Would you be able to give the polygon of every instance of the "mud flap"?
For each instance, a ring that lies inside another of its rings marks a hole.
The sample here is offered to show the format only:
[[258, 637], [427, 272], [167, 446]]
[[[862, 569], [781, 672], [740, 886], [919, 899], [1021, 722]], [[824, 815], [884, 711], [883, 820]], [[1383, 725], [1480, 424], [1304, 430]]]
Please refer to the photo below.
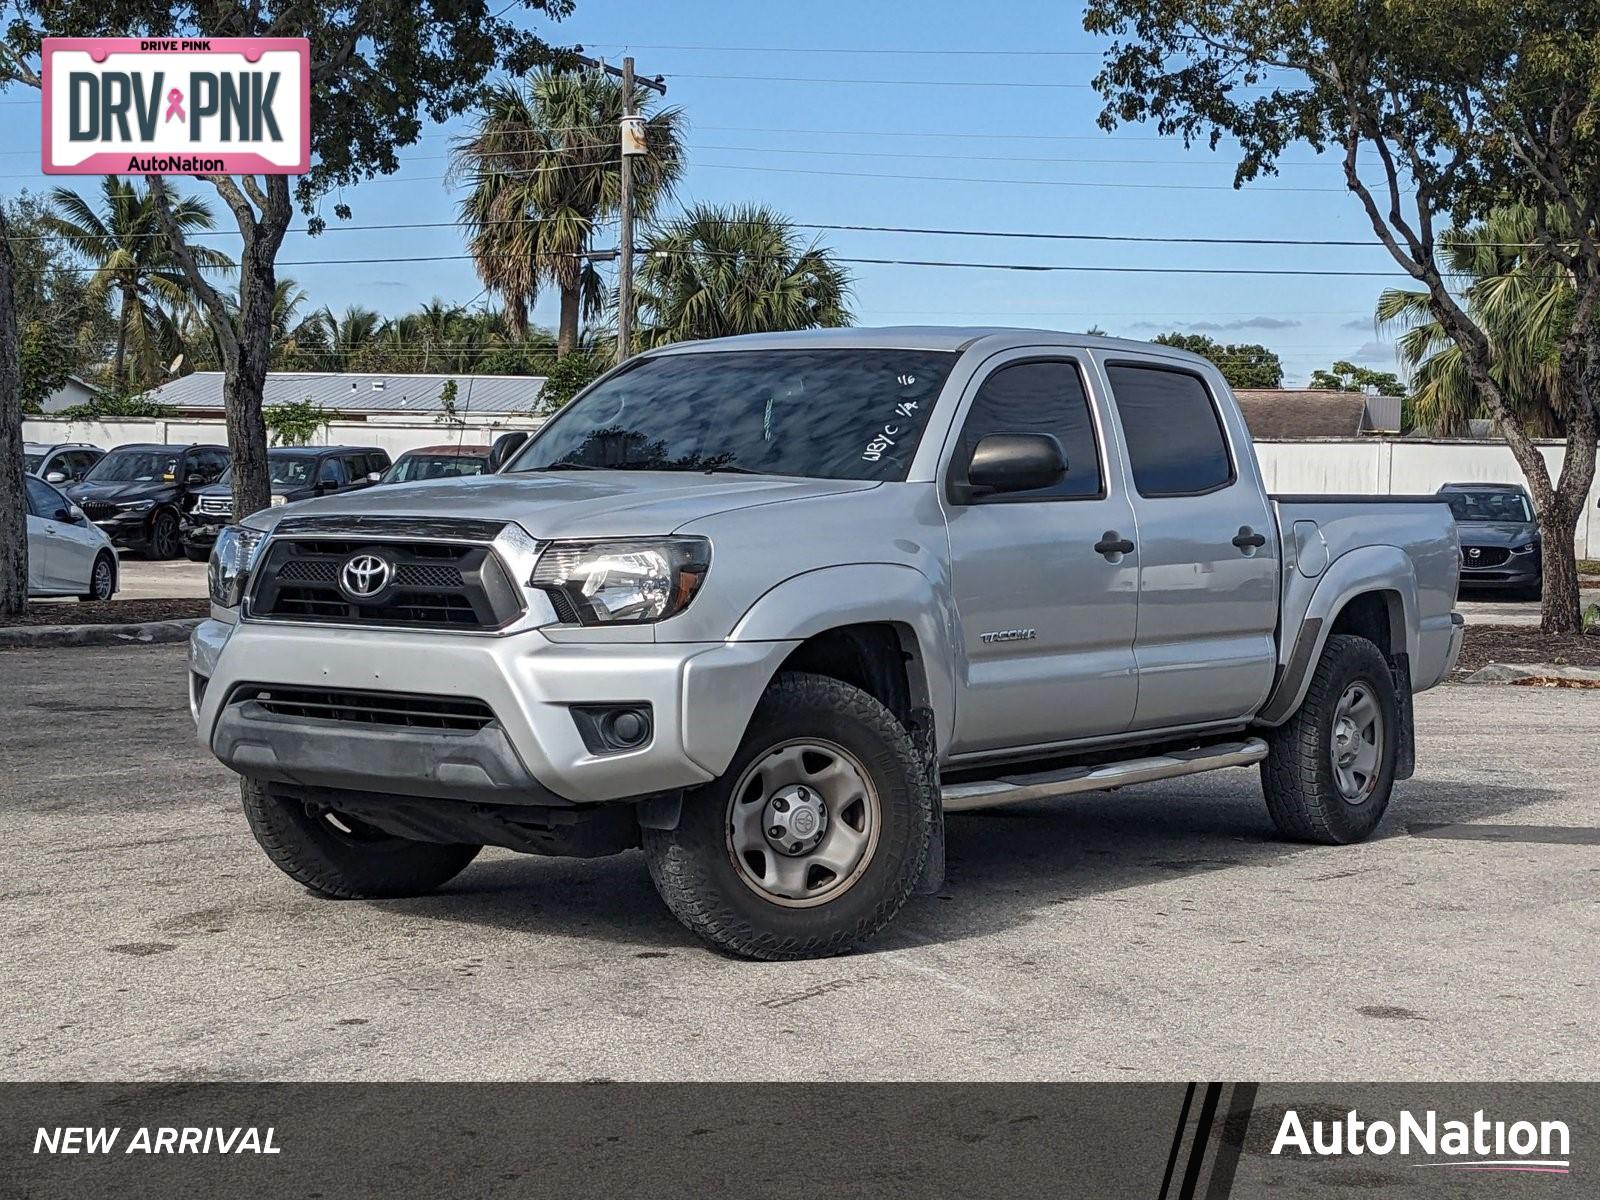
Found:
[[922, 871], [913, 890], [914, 895], [936, 895], [944, 886], [946, 861], [944, 812], [938, 774], [937, 752], [934, 728], [934, 715], [931, 709], [921, 708], [913, 711], [910, 732], [923, 763], [925, 785], [930, 791], [931, 819], [927, 854]]
[[1402, 653], [1393, 656], [1391, 667], [1400, 719], [1396, 743], [1396, 764], [1394, 778], [1400, 780], [1412, 778], [1415, 768], [1415, 748], [1414, 715], [1412, 681], [1409, 665], [1409, 655]]

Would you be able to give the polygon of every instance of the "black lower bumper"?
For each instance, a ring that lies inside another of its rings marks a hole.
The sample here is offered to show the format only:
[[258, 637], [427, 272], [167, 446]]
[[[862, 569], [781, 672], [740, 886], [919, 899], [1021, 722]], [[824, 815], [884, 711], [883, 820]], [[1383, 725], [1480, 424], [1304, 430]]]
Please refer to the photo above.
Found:
[[388, 795], [540, 806], [570, 806], [572, 802], [547, 788], [531, 774], [497, 721], [478, 729], [424, 729], [373, 725], [281, 715], [250, 699], [224, 704], [211, 737], [211, 749], [221, 762], [242, 775], [278, 783]]

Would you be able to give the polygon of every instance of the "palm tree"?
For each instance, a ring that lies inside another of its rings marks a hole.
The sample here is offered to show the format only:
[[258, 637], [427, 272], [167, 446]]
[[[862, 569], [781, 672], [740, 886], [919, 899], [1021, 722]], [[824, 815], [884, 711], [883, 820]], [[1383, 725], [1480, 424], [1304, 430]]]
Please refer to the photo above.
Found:
[[[131, 354], [145, 380], [159, 377], [174, 347], [181, 344], [173, 314], [189, 304], [190, 288], [170, 249], [149, 192], [131, 181], [108, 175], [102, 179], [102, 201], [99, 213], [78, 193], [62, 186], [53, 190], [45, 225], [93, 265], [89, 288], [92, 295], [117, 294], [119, 307], [112, 373], [115, 384], [124, 391], [132, 391], [128, 359]], [[177, 228], [185, 232], [208, 230], [214, 225], [210, 208], [200, 200], [190, 197], [175, 201], [172, 207]], [[210, 247], [194, 246], [190, 249], [202, 267], [225, 268], [234, 265], [228, 256]]]
[[[596, 315], [603, 307], [604, 289], [592, 262], [585, 257], [598, 226], [617, 213], [620, 195], [620, 120], [624, 107], [621, 82], [599, 71], [547, 72], [536, 73], [526, 84], [507, 82], [489, 88], [475, 132], [455, 147], [452, 174], [471, 186], [460, 208], [480, 278], [499, 298], [515, 336], [526, 335], [529, 310], [544, 282], [559, 288], [561, 300], [557, 350], [562, 356], [577, 347], [580, 318]], [[633, 161], [635, 214], [645, 220], [670, 192], [683, 164], [682, 111], [669, 107], [645, 116], [648, 154]], [[634, 110], [645, 114], [649, 91], [636, 85]]]
[[701, 205], [649, 233], [637, 288], [643, 339], [650, 345], [755, 332], [846, 326], [854, 319], [846, 304], [852, 280], [825, 247], [803, 245], [800, 235], [780, 214], [764, 206], [715, 207]]
[[[1569, 325], [1573, 297], [1570, 279], [1545, 257], [1534, 252], [1532, 213], [1522, 206], [1509, 206], [1495, 210], [1480, 224], [1446, 231], [1440, 239], [1441, 255], [1448, 271], [1458, 279], [1469, 312], [1490, 339], [1495, 364], [1492, 373], [1519, 423], [1535, 437], [1564, 437], [1567, 408], [1559, 380], [1559, 339]], [[1410, 403], [1412, 422], [1445, 436], [1465, 434], [1469, 421], [1487, 415], [1466, 368], [1461, 351], [1431, 312], [1426, 292], [1390, 288], [1380, 295], [1376, 313], [1381, 328], [1404, 330], [1397, 343], [1399, 358], [1410, 371], [1413, 387]]]

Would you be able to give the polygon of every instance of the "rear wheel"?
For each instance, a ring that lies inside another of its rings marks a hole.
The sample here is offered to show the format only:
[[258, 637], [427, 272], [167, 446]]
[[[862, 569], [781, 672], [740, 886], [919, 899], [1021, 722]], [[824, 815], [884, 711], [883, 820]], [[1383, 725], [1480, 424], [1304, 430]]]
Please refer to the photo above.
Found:
[[190, 562], [199, 563], [209, 562], [210, 548], [184, 545], [183, 550], [184, 557]]
[[1345, 845], [1368, 837], [1380, 823], [1392, 790], [1401, 717], [1394, 681], [1388, 663], [1376, 645], [1361, 636], [1338, 634], [1329, 637], [1302, 706], [1287, 722], [1270, 733], [1268, 757], [1262, 762], [1262, 777], [1269, 813], [1280, 833], [1293, 840]]
[[907, 731], [883, 705], [862, 690], [827, 677], [788, 672], [776, 680], [758, 706], [741, 746], [724, 777], [686, 796], [676, 830], [644, 830], [644, 847], [652, 879], [667, 906], [684, 925], [719, 949], [744, 957], [770, 960], [821, 957], [844, 952], [873, 935], [893, 918], [914, 888], [926, 854], [935, 798], [919, 755]]
[[240, 782], [243, 807], [253, 835], [271, 861], [286, 874], [320, 896], [342, 899], [373, 899], [417, 896], [434, 890], [463, 870], [479, 852], [482, 846], [420, 842], [388, 834], [353, 818], [311, 806], [297, 798], [278, 792], [271, 784], [245, 779]]
[[164, 561], [175, 558], [179, 555], [181, 546], [178, 516], [170, 510], [162, 510], [156, 514], [151, 524], [149, 540], [146, 553], [147, 559]]
[[95, 559], [90, 578], [88, 591], [77, 598], [83, 602], [107, 601], [111, 599], [115, 592], [115, 565], [112, 555], [107, 552], [101, 552]]

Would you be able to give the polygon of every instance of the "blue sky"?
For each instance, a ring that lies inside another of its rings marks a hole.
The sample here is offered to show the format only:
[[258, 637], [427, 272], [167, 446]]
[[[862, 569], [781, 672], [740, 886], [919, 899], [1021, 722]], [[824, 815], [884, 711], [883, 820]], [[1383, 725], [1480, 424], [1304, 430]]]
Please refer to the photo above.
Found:
[[[1334, 159], [1294, 147], [1277, 177], [1233, 191], [1229, 148], [1190, 151], [1146, 128], [1098, 130], [1099, 98], [1090, 87], [1101, 43], [1083, 33], [1077, 7], [1031, 0], [982, 7], [946, 0], [900, 3], [579, 0], [576, 13], [561, 24], [538, 23], [550, 38], [612, 60], [632, 51], [642, 73], [666, 75], [669, 101], [688, 113], [690, 154], [680, 202], [768, 202], [797, 221], [1055, 233], [1196, 237], [1369, 239], [1371, 232]], [[1222, 341], [1261, 341], [1281, 354], [1291, 386], [1339, 358], [1393, 370], [1393, 349], [1373, 332], [1372, 307], [1381, 288], [1406, 282], [1380, 247], [1169, 246], [853, 232], [814, 234], [842, 256], [1148, 268], [1147, 272], [1031, 272], [855, 264], [854, 308], [861, 323], [1006, 324], [1148, 336], [1170, 328], [1208, 333]], [[318, 307], [360, 304], [394, 314], [432, 298], [483, 302], [470, 261], [326, 263], [306, 260], [464, 255], [458, 230], [362, 231], [353, 227], [316, 238], [291, 233], [280, 259]], [[403, 156], [401, 172], [330, 197], [354, 209], [353, 225], [452, 220], [458, 195], [442, 179], [453, 128], [434, 127]], [[40, 175], [37, 94], [14, 88], [0, 97], [0, 194], [67, 184], [89, 193], [95, 180]], [[1179, 273], [1179, 268], [1374, 271], [1387, 277]], [[535, 318], [554, 322], [554, 296], [540, 299]]]

